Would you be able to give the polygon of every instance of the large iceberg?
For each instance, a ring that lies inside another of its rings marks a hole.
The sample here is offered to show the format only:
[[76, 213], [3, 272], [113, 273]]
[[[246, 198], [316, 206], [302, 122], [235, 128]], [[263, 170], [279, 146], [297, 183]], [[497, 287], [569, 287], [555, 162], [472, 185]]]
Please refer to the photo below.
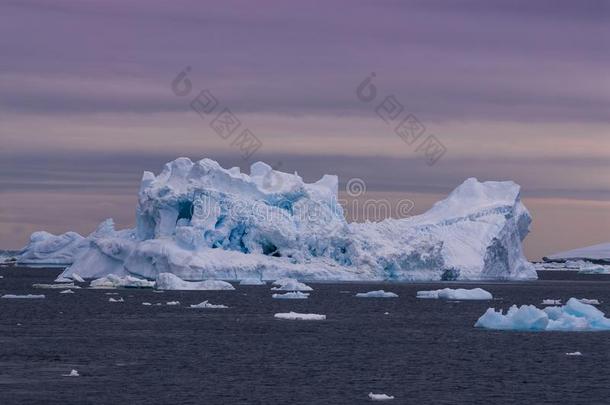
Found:
[[[74, 244], [73, 261], [61, 276], [67, 278], [76, 273], [85, 278], [98, 278], [110, 274], [119, 276], [132, 275], [153, 280], [161, 273], [170, 273], [189, 281], [216, 279], [236, 281], [245, 279], [274, 280], [287, 277], [305, 281], [412, 281], [435, 280], [525, 279], [537, 277], [533, 267], [524, 257], [521, 242], [528, 232], [531, 217], [520, 199], [520, 187], [513, 182], [480, 182], [473, 178], [468, 179], [448, 196], [422, 215], [403, 219], [388, 219], [374, 223], [347, 223], [338, 200], [338, 177], [326, 174], [318, 182], [307, 184], [299, 175], [280, 172], [261, 162], [253, 163], [249, 174], [241, 173], [239, 168], [224, 169], [215, 161], [207, 159], [194, 162], [187, 158], [179, 158], [166, 164], [159, 176], [145, 171], [140, 186], [135, 229], [116, 231], [111, 220], [104, 221], [94, 233]], [[30, 243], [19, 257], [25, 258], [40, 249]], [[62, 250], [62, 260], [68, 262], [67, 247]], [[45, 260], [50, 261], [53, 255], [48, 253]]]
[[542, 259], [546, 262], [559, 262], [578, 261], [582, 261], [600, 264], [610, 264], [610, 243], [599, 244], [575, 249], [574, 249], [549, 255]]

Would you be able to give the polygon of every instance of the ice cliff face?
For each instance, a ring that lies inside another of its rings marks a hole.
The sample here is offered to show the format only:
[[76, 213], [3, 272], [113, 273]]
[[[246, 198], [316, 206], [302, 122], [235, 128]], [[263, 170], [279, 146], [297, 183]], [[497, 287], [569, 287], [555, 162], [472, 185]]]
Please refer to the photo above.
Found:
[[[165, 165], [161, 174], [143, 173], [137, 209], [137, 227], [133, 230], [115, 231], [111, 221], [106, 221], [92, 234], [81, 241], [71, 266], [64, 273], [65, 277], [75, 272], [84, 277], [99, 277], [106, 274], [131, 274], [153, 279], [162, 273], [172, 273], [186, 280], [224, 279], [229, 280], [254, 279], [271, 280], [291, 276], [300, 280], [394, 280], [398, 281], [456, 279], [519, 279], [536, 277], [532, 266], [523, 256], [521, 242], [527, 233], [531, 218], [519, 198], [519, 186], [512, 182], [479, 182], [471, 177], [444, 199], [437, 203], [425, 214], [406, 219], [389, 219], [376, 223], [347, 223], [338, 200], [338, 178], [327, 174], [315, 183], [307, 184], [298, 175], [279, 172], [260, 162], [253, 164], [249, 175], [240, 172], [239, 168], [224, 169], [208, 158], [194, 163], [186, 158], [179, 158]], [[25, 257], [38, 247], [31, 242], [21, 254]]]

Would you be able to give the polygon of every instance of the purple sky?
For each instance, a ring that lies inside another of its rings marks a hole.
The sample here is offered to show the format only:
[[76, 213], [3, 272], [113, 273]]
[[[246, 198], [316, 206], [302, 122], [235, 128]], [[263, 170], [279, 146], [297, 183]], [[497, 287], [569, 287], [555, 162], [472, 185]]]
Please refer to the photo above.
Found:
[[[0, 12], [0, 247], [22, 247], [31, 231], [44, 228], [57, 233], [72, 229], [88, 234], [99, 220], [112, 215], [121, 226], [132, 226], [138, 180], [142, 170], [158, 171], [165, 161], [183, 155], [193, 158], [211, 157], [229, 165], [248, 166], [234, 146], [214, 133], [208, 122], [189, 109], [190, 97], [178, 97], [171, 92], [171, 80], [188, 65], [194, 93], [207, 88], [264, 143], [253, 159], [262, 159], [313, 180], [325, 172], [340, 174], [343, 183], [353, 176], [365, 179], [369, 191], [382, 195], [401, 193], [414, 200], [419, 213], [470, 175], [483, 179], [512, 179], [523, 185], [523, 195], [534, 216], [534, 227], [525, 247], [532, 259], [558, 250], [610, 240], [610, 12], [610, 1], [325, 1], [291, 2], [41, 1], [2, 1]], [[448, 148], [444, 157], [429, 167], [414, 147], [406, 144], [375, 113], [376, 104], [391, 94]], [[363, 103], [356, 98], [356, 87], [373, 71], [379, 95], [374, 103]]]

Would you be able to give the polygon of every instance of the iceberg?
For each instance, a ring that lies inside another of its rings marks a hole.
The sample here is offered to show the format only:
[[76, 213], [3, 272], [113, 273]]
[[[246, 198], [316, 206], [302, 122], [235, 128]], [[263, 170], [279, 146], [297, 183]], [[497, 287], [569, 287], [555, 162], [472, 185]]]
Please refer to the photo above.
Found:
[[44, 299], [46, 295], [36, 295], [32, 294], [20, 295], [10, 294], [6, 294], [1, 296], [2, 299]]
[[395, 399], [395, 397], [394, 396], [390, 396], [386, 394], [382, 393], [383, 394], [375, 394], [371, 392], [368, 395], [369, 398], [373, 401], [386, 401]]
[[213, 309], [224, 309], [228, 308], [228, 306], [220, 304], [213, 304], [208, 302], [208, 300], [206, 300], [200, 303], [201, 304], [190, 305], [190, 308], [194, 308]]
[[326, 315], [317, 314], [313, 314], [297, 313], [292, 311], [288, 313], [277, 313], [273, 316], [277, 319], [290, 320], [326, 320]]
[[391, 292], [387, 292], [383, 290], [377, 290], [375, 291], [371, 291], [364, 293], [357, 293], [355, 296], [359, 298], [398, 298], [397, 294]]
[[68, 279], [75, 273], [86, 279], [99, 278], [111, 274], [156, 280], [161, 273], [173, 274], [183, 280], [198, 281], [213, 279], [236, 281], [245, 279], [276, 280], [282, 278], [293, 278], [304, 282], [327, 281], [397, 281], [535, 279], [536, 275], [533, 265], [524, 258], [521, 243], [528, 233], [531, 218], [520, 197], [520, 187], [512, 181], [481, 181], [471, 177], [424, 214], [404, 219], [389, 218], [379, 222], [347, 223], [338, 198], [338, 177], [326, 174], [316, 182], [306, 183], [299, 175], [280, 172], [261, 162], [252, 163], [249, 175], [237, 168], [225, 169], [209, 158], [194, 162], [187, 158], [179, 158], [166, 164], [159, 175], [144, 171], [139, 189], [135, 229], [115, 230], [111, 219], [102, 222], [95, 231], [85, 238], [72, 233], [57, 236], [36, 232], [18, 257], [22, 263], [35, 261], [70, 264], [60, 276]]
[[80, 375], [78, 371], [74, 369], [73, 368], [69, 374], [64, 374], [61, 376], [70, 377], [79, 377]]
[[310, 298], [308, 293], [303, 293], [299, 291], [292, 291], [294, 292], [289, 292], [281, 294], [275, 293], [277, 294], [272, 294], [272, 298], [275, 299], [306, 299]]
[[219, 280], [208, 280], [197, 282], [192, 282], [183, 280], [171, 273], [162, 273], [157, 277], [156, 284], [156, 288], [160, 290], [233, 290], [235, 289], [230, 283]]
[[553, 254], [542, 258], [546, 262], [559, 262], [578, 261], [582, 261], [599, 264], [610, 264], [610, 243], [604, 243], [570, 250]]
[[90, 288], [101, 289], [126, 288], [152, 288], [155, 286], [154, 282], [143, 279], [138, 278], [131, 276], [125, 276], [121, 277], [114, 274], [108, 274], [110, 275], [91, 281], [90, 284]]
[[242, 279], [239, 284], [242, 285], [252, 286], [259, 285], [266, 285], [266, 282], [260, 279], [254, 278], [245, 278], [247, 279]]
[[580, 298], [579, 301], [585, 304], [594, 305], [600, 305], [600, 304], [599, 300], [595, 299]]
[[475, 327], [500, 330], [537, 331], [610, 331], [610, 319], [606, 318], [603, 312], [591, 305], [586, 304], [575, 298], [570, 298], [564, 306], [556, 306], [539, 309], [532, 305], [511, 306], [505, 314], [490, 307], [475, 323]]
[[311, 291], [314, 289], [309, 286], [294, 279], [290, 278], [281, 278], [272, 283], [275, 287], [270, 288], [276, 291]]
[[460, 288], [456, 289], [447, 288], [443, 289], [427, 291], [417, 291], [417, 298], [428, 299], [462, 300], [489, 300], [493, 299], [492, 294], [485, 290], [480, 288], [468, 289], [462, 289]]

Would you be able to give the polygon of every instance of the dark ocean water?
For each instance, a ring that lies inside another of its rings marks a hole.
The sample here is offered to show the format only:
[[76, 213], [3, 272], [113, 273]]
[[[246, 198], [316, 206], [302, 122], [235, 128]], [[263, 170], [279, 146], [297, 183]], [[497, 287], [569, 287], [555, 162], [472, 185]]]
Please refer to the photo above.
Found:
[[[32, 289], [32, 283], [53, 281], [59, 270], [0, 268], [0, 294], [47, 294], [44, 300], [0, 300], [0, 404], [367, 404], [369, 391], [396, 396], [392, 404], [610, 404], [610, 333], [529, 333], [488, 331], [473, 328], [475, 321], [490, 306], [507, 309], [511, 304], [537, 304], [545, 298], [587, 297], [601, 300], [600, 310], [610, 314], [610, 281], [552, 280], [523, 283], [466, 284], [470, 287], [482, 286], [497, 298], [491, 302], [449, 302], [415, 299], [416, 290], [446, 287], [448, 283], [420, 284], [311, 284], [315, 289], [308, 300], [273, 300], [268, 286], [238, 286], [235, 292], [154, 292], [150, 290], [117, 290], [125, 303], [109, 303], [109, 290], [76, 290], [76, 294], [60, 294], [58, 290]], [[328, 320], [319, 322], [280, 321], [273, 318], [273, 313], [290, 311], [326, 314]], [[400, 294], [399, 299], [358, 299], [353, 294], [381, 288]], [[186, 308], [207, 299], [231, 308], [219, 310]], [[180, 300], [181, 306], [142, 306], [142, 302], [164, 302]], [[63, 377], [74, 367], [82, 377]], [[579, 350], [583, 356], [564, 355]], [[465, 285], [451, 282], [452, 288]]]

